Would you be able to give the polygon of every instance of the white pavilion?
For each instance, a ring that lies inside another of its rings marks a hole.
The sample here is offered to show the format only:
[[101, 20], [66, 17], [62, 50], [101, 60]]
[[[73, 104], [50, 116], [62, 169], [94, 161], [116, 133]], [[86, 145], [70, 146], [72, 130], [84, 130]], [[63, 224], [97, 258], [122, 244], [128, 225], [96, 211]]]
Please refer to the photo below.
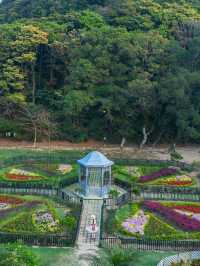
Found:
[[83, 158], [77, 161], [80, 166], [79, 171], [79, 182], [85, 196], [95, 196], [105, 198], [108, 194], [110, 190], [112, 182], [111, 168], [114, 163], [107, 158], [101, 153], [97, 151], [93, 151], [88, 154]]

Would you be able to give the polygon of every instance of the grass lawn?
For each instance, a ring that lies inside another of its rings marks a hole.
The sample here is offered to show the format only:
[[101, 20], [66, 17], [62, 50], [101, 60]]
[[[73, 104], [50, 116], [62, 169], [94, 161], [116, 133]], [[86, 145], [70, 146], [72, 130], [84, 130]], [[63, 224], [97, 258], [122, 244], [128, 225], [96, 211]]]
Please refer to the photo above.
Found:
[[41, 265], [42, 266], [66, 266], [66, 265], [70, 266], [74, 266], [78, 265], [78, 264], [74, 255], [75, 250], [72, 248], [50, 248], [44, 247], [36, 248], [38, 247], [34, 247], [30, 248], [33, 253], [37, 255], [40, 261]]
[[159, 262], [159, 261], [168, 256], [170, 256], [176, 254], [175, 252], [166, 252], [142, 251], [137, 251], [139, 252], [135, 252], [135, 257], [133, 266], [156, 266]]
[[[48, 156], [49, 154], [49, 152], [48, 150], [44, 150], [24, 149], [0, 149], [0, 160], [8, 159], [13, 157], [20, 156], [28, 156], [30, 157], [36, 155], [41, 155]], [[91, 150], [86, 151], [72, 150], [52, 150], [50, 153], [51, 156], [66, 156], [66, 157], [70, 155], [75, 158], [80, 158], [90, 151]]]
[[[29, 248], [38, 256], [41, 263], [41, 266], [73, 266], [77, 265], [78, 266], [78, 262], [77, 262], [74, 254], [75, 250], [76, 249], [70, 248], [48, 248], [43, 247], [39, 248]], [[133, 262], [133, 266], [156, 266], [159, 261], [164, 258], [168, 256], [176, 254], [175, 252], [164, 252], [142, 251], [135, 251], [135, 257]]]

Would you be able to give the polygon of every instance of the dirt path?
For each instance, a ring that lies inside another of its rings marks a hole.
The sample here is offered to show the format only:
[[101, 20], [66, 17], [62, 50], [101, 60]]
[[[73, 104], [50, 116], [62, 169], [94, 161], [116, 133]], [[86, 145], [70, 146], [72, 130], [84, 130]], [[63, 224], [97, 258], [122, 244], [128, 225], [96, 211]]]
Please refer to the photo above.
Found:
[[[133, 158], [150, 159], [158, 159], [162, 160], [169, 159], [168, 149], [169, 145], [165, 145], [159, 146], [155, 148], [148, 146], [141, 150], [136, 146], [131, 145], [124, 148], [123, 152], [121, 152], [119, 145], [115, 145], [107, 144], [105, 145], [101, 142], [91, 140], [86, 142], [80, 143], [73, 143], [65, 141], [55, 141], [51, 143], [51, 149], [54, 150], [85, 150], [87, 149], [100, 150], [109, 155], [115, 157]], [[193, 145], [189, 146], [177, 146], [177, 151], [181, 153], [183, 157], [185, 162], [191, 163], [194, 161], [200, 161], [200, 145]], [[15, 141], [0, 139], [0, 149], [8, 148], [11, 149], [19, 148], [32, 149], [33, 147], [31, 142], [23, 141]], [[49, 147], [48, 142], [42, 142], [37, 144], [37, 149], [48, 149]]]

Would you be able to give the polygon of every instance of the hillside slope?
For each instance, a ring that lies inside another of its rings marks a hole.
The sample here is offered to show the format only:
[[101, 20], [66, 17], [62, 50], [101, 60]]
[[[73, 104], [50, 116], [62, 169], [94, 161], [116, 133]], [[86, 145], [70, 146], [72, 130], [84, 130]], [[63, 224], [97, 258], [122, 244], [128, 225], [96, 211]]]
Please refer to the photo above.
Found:
[[200, 143], [200, 11], [200, 6], [197, 0], [96, 0], [44, 0], [3, 0], [0, 7], [0, 137], [10, 136], [21, 139], [65, 139], [75, 141], [85, 140], [89, 138], [120, 142], [123, 136], [131, 141], [143, 144], [147, 142], [152, 143], [163, 142]]

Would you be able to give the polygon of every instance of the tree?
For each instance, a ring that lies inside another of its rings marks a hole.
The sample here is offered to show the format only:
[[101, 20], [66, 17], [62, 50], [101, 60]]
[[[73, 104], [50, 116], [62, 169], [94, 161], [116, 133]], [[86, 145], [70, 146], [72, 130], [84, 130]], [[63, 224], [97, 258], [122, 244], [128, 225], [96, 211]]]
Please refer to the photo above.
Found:
[[47, 137], [49, 142], [49, 146], [50, 148], [51, 135], [52, 137], [55, 133], [55, 129], [54, 124], [50, 119], [50, 114], [41, 106], [37, 106], [33, 104], [29, 104], [22, 107], [21, 112], [20, 112], [22, 116], [21, 121], [24, 127], [24, 131], [28, 132], [29, 134], [30, 132], [33, 137], [33, 147], [36, 148], [38, 137]]

